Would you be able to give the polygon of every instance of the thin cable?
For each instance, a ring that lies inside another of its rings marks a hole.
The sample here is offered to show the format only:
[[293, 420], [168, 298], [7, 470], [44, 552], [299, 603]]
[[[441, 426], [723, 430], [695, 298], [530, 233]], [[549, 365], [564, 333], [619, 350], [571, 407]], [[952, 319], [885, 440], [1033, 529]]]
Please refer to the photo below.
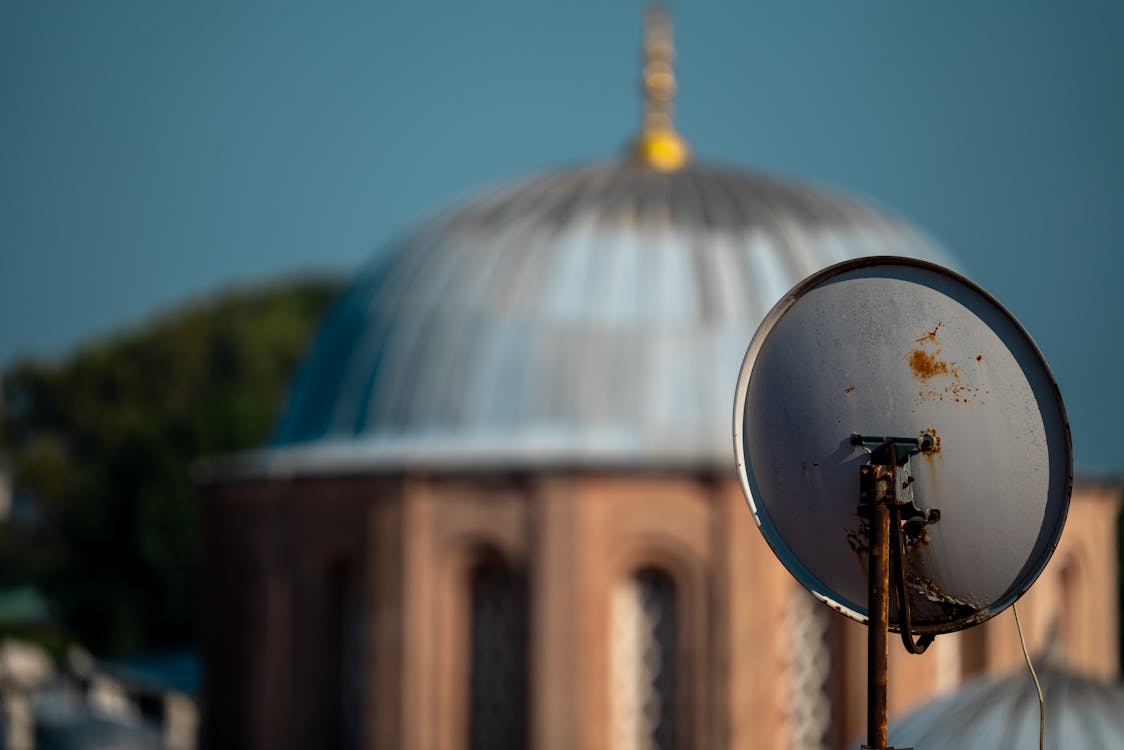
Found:
[[1039, 740], [1039, 750], [1044, 750], [1045, 714], [1044, 698], [1038, 677], [1035, 670], [1028, 652], [1016, 606], [1012, 603], [1012, 609], [1024, 658], [1028, 667], [1036, 689], [1039, 703], [1040, 713]]

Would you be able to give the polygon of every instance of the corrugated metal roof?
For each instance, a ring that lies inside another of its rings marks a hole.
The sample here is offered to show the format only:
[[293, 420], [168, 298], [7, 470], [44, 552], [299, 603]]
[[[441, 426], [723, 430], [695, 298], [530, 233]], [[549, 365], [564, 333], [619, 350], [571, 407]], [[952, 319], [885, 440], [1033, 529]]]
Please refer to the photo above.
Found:
[[713, 466], [731, 463], [730, 428], [734, 384], [745, 347], [766, 311], [799, 279], [834, 262], [865, 255], [894, 254], [948, 262], [938, 249], [904, 222], [842, 193], [735, 170], [695, 164], [668, 174], [625, 160], [546, 174], [474, 197], [418, 228], [361, 273], [331, 311], [296, 381], [271, 448], [241, 462], [250, 473], [304, 473], [369, 467], [479, 465], [512, 467], [552, 465]]

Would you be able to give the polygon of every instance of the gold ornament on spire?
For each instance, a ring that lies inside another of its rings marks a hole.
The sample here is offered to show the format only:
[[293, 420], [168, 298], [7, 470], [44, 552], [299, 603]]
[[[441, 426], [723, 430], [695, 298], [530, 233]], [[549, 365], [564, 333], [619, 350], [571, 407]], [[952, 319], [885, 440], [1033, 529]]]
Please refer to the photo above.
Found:
[[675, 130], [672, 121], [672, 101], [676, 92], [676, 83], [673, 69], [674, 53], [669, 16], [664, 6], [655, 5], [649, 11], [646, 18], [645, 41], [645, 64], [643, 70], [643, 86], [645, 98], [645, 110], [643, 128], [633, 145], [634, 154], [642, 163], [656, 170], [668, 172], [674, 171], [685, 165], [689, 157], [689, 150], [686, 144]]

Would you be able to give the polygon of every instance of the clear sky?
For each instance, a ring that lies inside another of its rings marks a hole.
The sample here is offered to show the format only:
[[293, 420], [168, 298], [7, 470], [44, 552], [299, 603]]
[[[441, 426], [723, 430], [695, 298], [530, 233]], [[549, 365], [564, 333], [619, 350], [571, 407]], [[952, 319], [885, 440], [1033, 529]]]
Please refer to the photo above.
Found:
[[[413, 222], [475, 185], [617, 153], [637, 128], [641, 2], [244, 3], [99, 0], [73, 3], [1, 0], [0, 22], [0, 366], [22, 356], [57, 357], [85, 342], [232, 285], [318, 269], [351, 271]], [[1124, 472], [1124, 85], [1124, 2], [1006, 0], [1001, 2], [739, 2], [671, 3], [679, 58], [678, 125], [699, 156], [831, 183], [875, 198], [916, 221], [960, 258], [964, 270], [1010, 308], [1043, 348], [1068, 403], [1079, 469]]]

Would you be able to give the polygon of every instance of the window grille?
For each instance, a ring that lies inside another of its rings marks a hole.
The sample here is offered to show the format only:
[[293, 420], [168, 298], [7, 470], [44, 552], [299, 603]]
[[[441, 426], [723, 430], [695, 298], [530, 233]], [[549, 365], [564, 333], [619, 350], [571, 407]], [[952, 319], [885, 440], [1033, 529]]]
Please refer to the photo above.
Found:
[[827, 750], [832, 717], [832, 707], [830, 691], [831, 654], [829, 638], [830, 610], [800, 587], [791, 594], [781, 633], [786, 634], [784, 673], [787, 694], [784, 703], [784, 735], [787, 739], [786, 747]]
[[614, 750], [673, 750], [677, 746], [678, 632], [675, 585], [669, 576], [658, 569], [645, 568], [628, 577], [613, 592], [611, 604], [611, 739]]

